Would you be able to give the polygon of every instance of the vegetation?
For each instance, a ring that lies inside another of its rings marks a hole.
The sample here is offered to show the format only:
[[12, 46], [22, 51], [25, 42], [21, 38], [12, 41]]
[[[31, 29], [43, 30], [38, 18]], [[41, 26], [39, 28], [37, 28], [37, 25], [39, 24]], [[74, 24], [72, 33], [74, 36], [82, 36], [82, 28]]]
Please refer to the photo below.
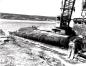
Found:
[[4, 13], [0, 13], [2, 19], [6, 19], [17, 20], [28, 20], [41, 21], [50, 21], [54, 20], [55, 22], [56, 18], [56, 17], [43, 16], [33, 15], [24, 15], [16, 14]]
[[84, 24], [76, 24], [73, 29], [76, 31], [77, 35], [81, 35], [86, 36], [86, 25]]

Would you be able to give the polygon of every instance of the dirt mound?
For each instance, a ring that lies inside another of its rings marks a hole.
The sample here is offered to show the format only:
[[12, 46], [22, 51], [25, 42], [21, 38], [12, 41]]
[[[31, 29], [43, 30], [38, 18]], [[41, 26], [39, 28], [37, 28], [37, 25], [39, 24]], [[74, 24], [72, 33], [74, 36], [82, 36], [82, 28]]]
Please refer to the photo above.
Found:
[[5, 35], [5, 33], [1, 28], [0, 31], [0, 35]]

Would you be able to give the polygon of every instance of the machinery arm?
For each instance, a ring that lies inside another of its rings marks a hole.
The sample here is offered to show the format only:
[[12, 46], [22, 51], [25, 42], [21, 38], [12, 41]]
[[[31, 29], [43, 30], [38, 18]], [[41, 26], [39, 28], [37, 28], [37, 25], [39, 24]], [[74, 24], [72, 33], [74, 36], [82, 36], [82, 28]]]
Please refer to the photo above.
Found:
[[74, 5], [76, 0], [65, 0], [64, 3], [63, 8], [61, 8], [62, 10], [62, 12], [60, 20], [61, 20], [60, 24], [60, 28], [64, 28], [63, 29], [66, 27], [69, 27], [69, 24], [71, 20], [71, 15], [72, 17], [73, 10], [75, 10]]

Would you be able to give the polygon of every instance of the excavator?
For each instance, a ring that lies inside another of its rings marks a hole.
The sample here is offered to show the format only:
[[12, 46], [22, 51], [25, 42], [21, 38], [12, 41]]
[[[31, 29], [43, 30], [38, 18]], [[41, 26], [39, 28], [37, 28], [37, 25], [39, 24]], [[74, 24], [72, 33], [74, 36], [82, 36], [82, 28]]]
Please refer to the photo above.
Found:
[[[67, 35], [68, 35], [69, 39], [69, 43], [71, 39], [72, 38], [76, 36], [78, 35], [76, 33], [69, 25], [71, 21], [71, 17], [74, 10], [75, 12], [75, 7], [74, 7], [76, 0], [65, 0], [64, 3], [63, 8], [60, 9], [62, 9], [62, 13], [60, 18], [59, 16], [60, 22], [60, 29], [64, 29], [66, 33], [64, 34]], [[81, 37], [78, 39], [77, 38], [73, 39], [72, 46], [74, 42], [76, 39], [78, 42], [79, 40], [81, 44], [77, 43], [75, 43], [74, 47], [73, 45], [71, 49], [69, 57], [71, 55], [73, 55], [74, 58], [74, 54], [75, 56], [74, 52], [75, 53], [76, 50], [79, 57], [80, 56], [84, 58], [86, 58], [86, 53], [85, 55], [86, 51], [86, 43], [83, 41], [86, 41], [86, 38], [82, 38], [85, 36]], [[81, 14], [82, 18], [77, 18], [79, 19], [75, 18], [74, 17], [73, 22], [81, 24], [86, 24], [85, 18], [86, 14], [86, 0], [82, 0], [82, 13]], [[55, 31], [59, 29], [54, 29]], [[68, 42], [68, 46], [70, 46], [69, 44]], [[81, 46], [81, 50], [80, 48], [79, 46]], [[69, 47], [67, 48], [70, 49]], [[75, 46], [75, 50], [74, 48]], [[80, 50], [78, 50], [79, 48]], [[72, 53], [73, 51], [74, 53]], [[85, 28], [84, 27], [84, 29], [85, 29]], [[82, 41], [80, 41], [80, 40], [81, 40]], [[78, 45], [78, 46], [77, 47], [77, 45]], [[80, 53], [79, 54], [79, 52], [80, 52]], [[73, 58], [72, 58], [72, 59], [73, 59]]]

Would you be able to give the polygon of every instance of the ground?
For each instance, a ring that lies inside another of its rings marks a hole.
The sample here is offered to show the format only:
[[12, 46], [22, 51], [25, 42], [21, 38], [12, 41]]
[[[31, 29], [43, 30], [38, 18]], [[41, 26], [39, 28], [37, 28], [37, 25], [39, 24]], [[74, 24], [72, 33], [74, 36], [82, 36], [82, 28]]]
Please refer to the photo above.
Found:
[[53, 48], [55, 47], [49, 46], [48, 47], [42, 44], [42, 42], [40, 45], [40, 43], [25, 39], [24, 38], [16, 37], [16, 42], [10, 41], [6, 43], [1, 44], [0, 47], [0, 66], [67, 66], [71, 65], [71, 66], [75, 64], [78, 64], [78, 62], [72, 61], [71, 60], [69, 64], [69, 60], [64, 57], [67, 56], [65, 52], [68, 52], [66, 51], [62, 51], [64, 53], [59, 53], [59, 52], [55, 50], [57, 50], [61, 51], [62, 50], [58, 49]]
[[21, 46], [20, 46], [16, 44], [11, 41], [5, 44], [0, 45], [0, 66], [63, 66], [65, 65], [61, 63], [61, 61], [53, 57], [48, 56], [44, 51], [39, 48], [38, 48], [33, 44], [34, 45], [30, 44], [26, 47], [24, 44], [25, 47]]

